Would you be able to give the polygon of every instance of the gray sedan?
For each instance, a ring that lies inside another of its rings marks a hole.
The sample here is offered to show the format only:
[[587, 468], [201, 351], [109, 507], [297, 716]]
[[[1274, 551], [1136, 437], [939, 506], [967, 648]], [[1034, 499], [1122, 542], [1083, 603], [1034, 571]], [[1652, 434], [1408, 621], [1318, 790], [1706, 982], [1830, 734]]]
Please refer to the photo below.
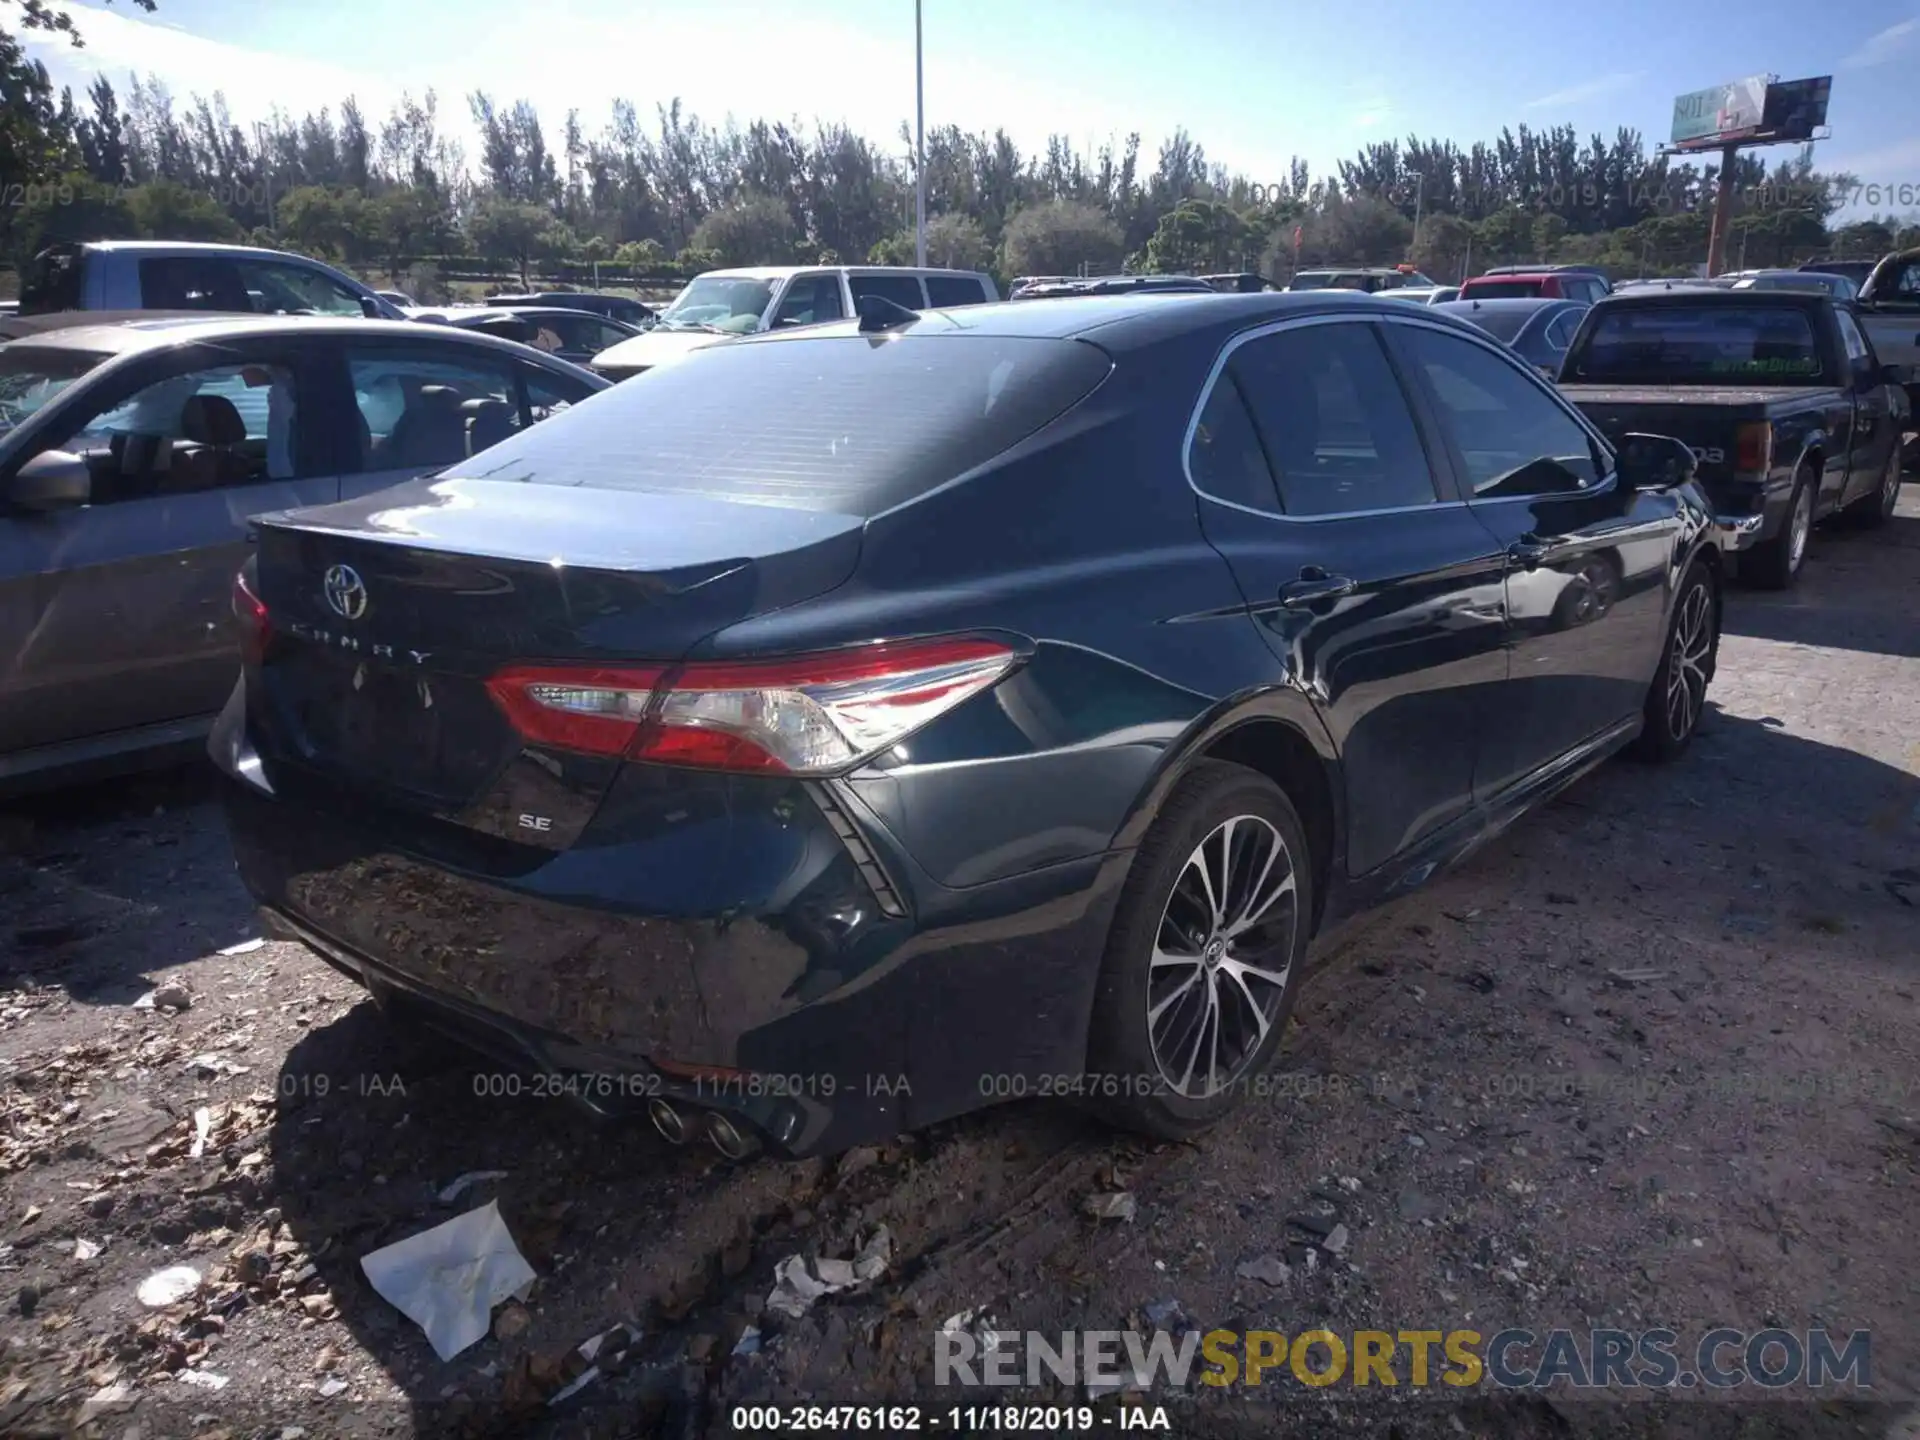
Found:
[[454, 463], [608, 386], [600, 377], [520, 345], [448, 327], [397, 326], [391, 322], [219, 315], [157, 316], [102, 325], [99, 316], [80, 313], [0, 322], [0, 459], [0, 791], [17, 791], [78, 770], [121, 767], [132, 759], [197, 744], [231, 689], [238, 667], [230, 615], [232, 579], [246, 555], [249, 518], [260, 513], [351, 498]]
[[1463, 319], [1498, 339], [1550, 378], [1555, 378], [1588, 305], [1579, 301], [1545, 298], [1505, 298], [1485, 300], [1457, 300], [1434, 305], [1434, 309]]

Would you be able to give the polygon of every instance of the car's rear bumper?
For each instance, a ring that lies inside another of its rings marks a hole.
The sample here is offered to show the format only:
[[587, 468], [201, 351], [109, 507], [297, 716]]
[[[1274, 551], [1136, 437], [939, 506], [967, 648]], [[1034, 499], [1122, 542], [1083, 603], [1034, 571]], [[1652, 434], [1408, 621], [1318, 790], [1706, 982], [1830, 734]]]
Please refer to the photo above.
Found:
[[[708, 882], [678, 910], [647, 879], [661, 870], [660, 840], [618, 839], [466, 870], [423, 855], [390, 816], [269, 792], [257, 759], [232, 735], [232, 707], [211, 747], [227, 779], [222, 791], [241, 877], [273, 925], [373, 991], [548, 1079], [541, 1088], [611, 1111], [656, 1098], [731, 1114], [784, 1154], [818, 1153], [891, 1136], [1005, 1097], [1062, 1090], [1079, 1073], [1106, 930], [1127, 856], [1096, 856], [926, 902], [923, 876], [903, 880], [906, 914], [887, 916], [875, 899], [870, 861], [835, 832], [847, 819], [797, 804], [783, 807], [777, 826], [734, 816], [738, 903], [726, 903]], [[680, 849], [698, 848], [699, 837], [688, 824]]]

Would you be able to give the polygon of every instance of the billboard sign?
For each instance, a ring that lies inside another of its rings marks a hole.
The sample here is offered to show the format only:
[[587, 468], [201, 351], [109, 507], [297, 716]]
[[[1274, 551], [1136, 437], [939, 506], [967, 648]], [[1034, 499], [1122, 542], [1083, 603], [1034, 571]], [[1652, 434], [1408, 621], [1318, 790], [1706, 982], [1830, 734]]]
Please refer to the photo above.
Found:
[[1773, 83], [1767, 87], [1761, 128], [1768, 138], [1783, 141], [1803, 141], [1813, 138], [1814, 131], [1826, 125], [1832, 77], [1824, 76]]
[[1771, 77], [1762, 75], [1720, 85], [1676, 97], [1673, 110], [1671, 144], [1702, 148], [1745, 136], [1759, 129], [1764, 119], [1767, 91]]

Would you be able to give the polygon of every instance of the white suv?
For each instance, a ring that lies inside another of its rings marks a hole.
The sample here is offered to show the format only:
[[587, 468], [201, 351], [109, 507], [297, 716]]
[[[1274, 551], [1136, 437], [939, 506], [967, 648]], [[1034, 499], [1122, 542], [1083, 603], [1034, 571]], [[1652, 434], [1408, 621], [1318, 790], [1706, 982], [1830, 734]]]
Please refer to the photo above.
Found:
[[691, 280], [647, 332], [604, 350], [594, 357], [591, 367], [616, 380], [630, 377], [702, 347], [744, 335], [776, 328], [824, 323], [852, 317], [860, 300], [874, 295], [914, 310], [953, 308], [999, 300], [993, 279], [979, 272], [875, 266], [805, 267], [744, 267], [706, 272]]

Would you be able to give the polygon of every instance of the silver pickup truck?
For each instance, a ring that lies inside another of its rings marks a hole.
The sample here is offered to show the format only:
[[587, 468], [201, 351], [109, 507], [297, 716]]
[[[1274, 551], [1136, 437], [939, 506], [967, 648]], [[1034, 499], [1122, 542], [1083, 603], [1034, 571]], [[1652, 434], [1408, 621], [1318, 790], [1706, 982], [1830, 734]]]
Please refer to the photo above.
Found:
[[1880, 361], [1907, 367], [1909, 378], [1907, 388], [1916, 416], [1920, 416], [1920, 247], [1888, 254], [1880, 260], [1862, 288], [1857, 303], [1858, 312]]

